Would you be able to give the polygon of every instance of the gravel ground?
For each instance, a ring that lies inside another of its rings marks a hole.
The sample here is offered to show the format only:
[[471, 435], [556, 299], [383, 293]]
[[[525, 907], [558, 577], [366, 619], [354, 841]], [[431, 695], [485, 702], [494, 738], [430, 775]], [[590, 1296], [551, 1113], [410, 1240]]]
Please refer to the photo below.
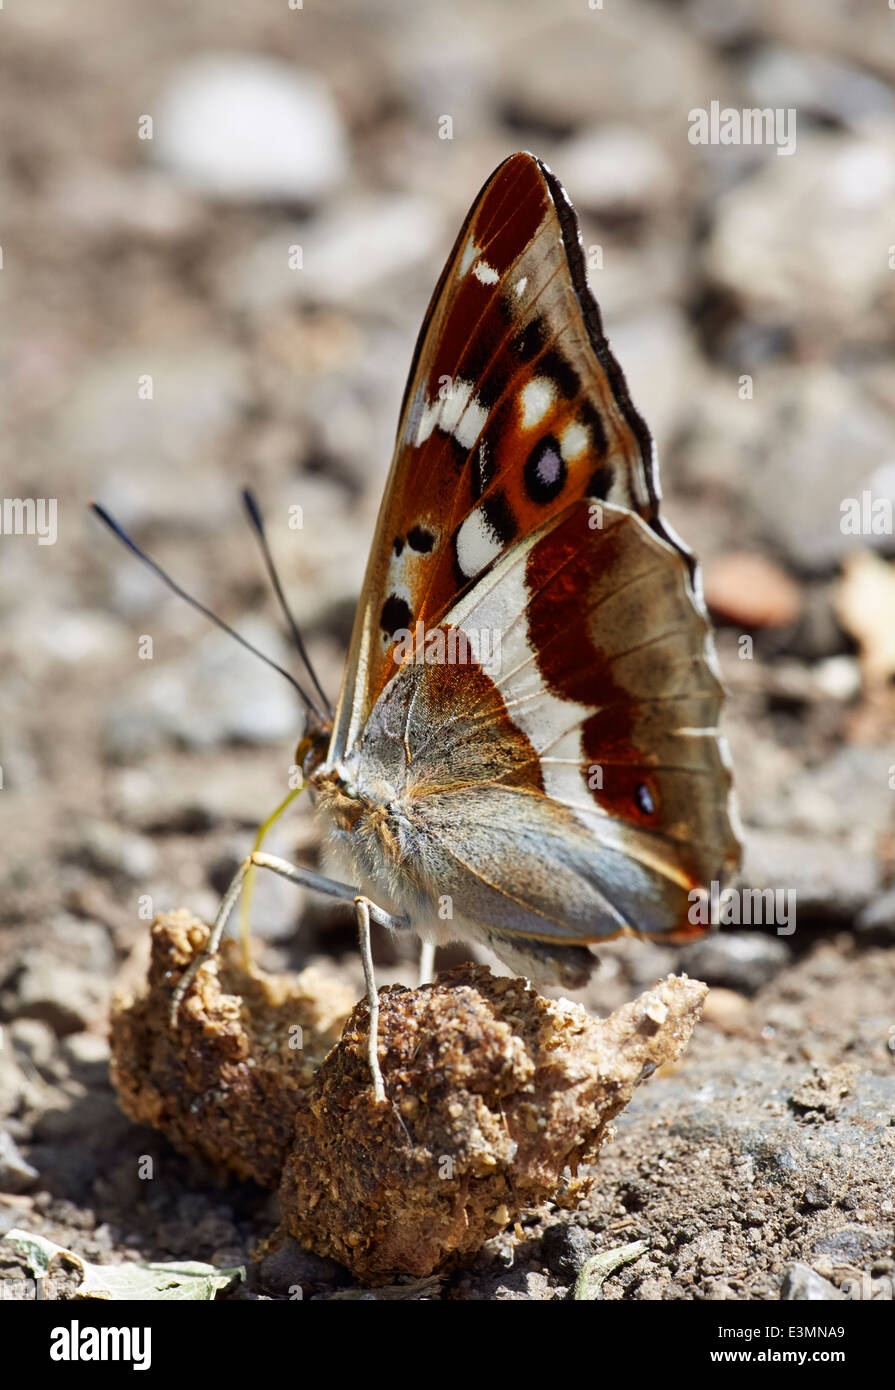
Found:
[[[0, 928], [0, 1230], [26, 1226], [99, 1261], [187, 1258], [250, 1266], [249, 1295], [350, 1293], [346, 1272], [290, 1246], [250, 1261], [277, 1221], [272, 1197], [250, 1184], [221, 1186], [118, 1111], [108, 1080], [107, 1010], [113, 987], [146, 971], [148, 919], [175, 906], [207, 916], [259, 823], [283, 795], [301, 720], [288, 687], [165, 593], [101, 531], [84, 504], [98, 496], [186, 586], [276, 657], [290, 660], [237, 495], [247, 481], [261, 498], [284, 579], [326, 689], [335, 692], [414, 337], [434, 281], [470, 200], [489, 171], [512, 149], [532, 148], [555, 168], [579, 210], [607, 331], [658, 442], [669, 519], [703, 558], [729, 700], [727, 720], [746, 840], [742, 884], [796, 893], [794, 932], [735, 927], [685, 952], [635, 942], [608, 946], [584, 1004], [602, 1015], [677, 968], [711, 985], [704, 1018], [681, 1065], [639, 1090], [602, 1156], [592, 1195], [573, 1213], [547, 1206], [424, 1295], [460, 1299], [562, 1299], [590, 1254], [641, 1239], [649, 1249], [604, 1282], [607, 1299], [832, 1299], [860, 1275], [865, 1291], [891, 1297], [895, 1267], [895, 546], [891, 526], [843, 525], [848, 508], [895, 498], [892, 229], [895, 215], [895, 57], [886, 7], [842, 0], [726, 6], [630, 3], [596, 12], [578, 3], [414, 5], [346, 0], [322, 10], [93, 0], [78, 7], [38, 0], [4, 10], [0, 57], [2, 276], [0, 473], [5, 497], [57, 499], [56, 536], [0, 535]], [[361, 993], [350, 919], [273, 878], [260, 884], [255, 919], [266, 967], [290, 970], [324, 957]], [[797, 110], [796, 149], [691, 142], [692, 108], [708, 103]], [[306, 806], [272, 836], [270, 848], [315, 864], [319, 844]], [[380, 979], [413, 982], [414, 963], [389, 941], [376, 942]], [[29, 1288], [10, 1250], [0, 1260], [13, 1292]], [[199, 138], [222, 91], [229, 119]], [[155, 1158], [151, 1182], [137, 1176], [145, 1154]]]

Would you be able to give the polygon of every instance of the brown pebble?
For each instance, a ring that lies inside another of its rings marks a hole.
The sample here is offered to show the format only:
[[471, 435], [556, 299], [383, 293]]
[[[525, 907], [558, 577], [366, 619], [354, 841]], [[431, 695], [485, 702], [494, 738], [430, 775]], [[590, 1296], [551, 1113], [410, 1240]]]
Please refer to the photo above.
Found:
[[784, 627], [796, 621], [801, 609], [801, 593], [799, 587], [780, 566], [763, 556], [745, 552], [733, 552], [718, 557], [706, 565], [704, 581], [705, 597], [710, 610], [723, 621], [753, 629]]
[[702, 1016], [704, 1021], [729, 1034], [739, 1034], [748, 1030], [752, 1012], [751, 1001], [736, 991], [721, 987], [714, 987], [709, 990], [703, 1007]]

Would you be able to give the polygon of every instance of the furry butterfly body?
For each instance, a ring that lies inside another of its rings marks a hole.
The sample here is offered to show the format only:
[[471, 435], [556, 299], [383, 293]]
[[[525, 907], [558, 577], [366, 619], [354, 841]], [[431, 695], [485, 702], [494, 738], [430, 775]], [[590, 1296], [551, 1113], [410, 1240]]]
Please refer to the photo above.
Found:
[[687, 920], [692, 891], [725, 879], [739, 856], [730, 810], [730, 772], [717, 725], [722, 696], [694, 559], [661, 518], [652, 443], [606, 342], [586, 278], [575, 218], [562, 187], [538, 159], [524, 153], [508, 159], [488, 181], [468, 216], [433, 297], [417, 345], [333, 726], [311, 727], [299, 752], [344, 872], [399, 922], [437, 940], [472, 936], [533, 979], [580, 986], [593, 963], [585, 945], [626, 931], [676, 940], [703, 933]]

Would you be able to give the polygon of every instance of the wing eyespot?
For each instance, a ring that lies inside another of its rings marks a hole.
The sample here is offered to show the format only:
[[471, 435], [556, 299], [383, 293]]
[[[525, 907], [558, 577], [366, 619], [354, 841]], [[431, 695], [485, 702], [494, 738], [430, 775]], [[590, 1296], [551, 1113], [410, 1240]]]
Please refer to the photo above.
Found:
[[567, 469], [558, 443], [552, 435], [548, 435], [541, 439], [528, 456], [524, 468], [524, 482], [527, 495], [534, 503], [543, 504], [556, 498], [566, 483]]

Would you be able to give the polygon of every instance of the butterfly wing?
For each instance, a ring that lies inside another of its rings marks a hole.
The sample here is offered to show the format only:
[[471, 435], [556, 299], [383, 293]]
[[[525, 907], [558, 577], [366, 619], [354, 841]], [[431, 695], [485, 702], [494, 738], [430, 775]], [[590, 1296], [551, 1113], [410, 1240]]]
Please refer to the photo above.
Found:
[[[540, 953], [544, 975], [581, 982], [583, 944], [627, 930], [674, 940], [703, 934], [689, 919], [690, 893], [727, 877], [739, 854], [730, 805], [730, 771], [717, 726], [721, 695], [695, 561], [658, 515], [659, 493], [649, 432], [633, 407], [589, 293], [574, 214], [558, 182], [537, 159], [522, 153], [505, 162], [483, 188], [444, 269], [417, 345], [328, 755], [315, 785], [360, 874], [418, 923], [446, 896], [465, 928], [518, 948], [514, 966]], [[445, 643], [462, 636], [472, 647], [451, 656]]]
[[739, 856], [729, 810], [730, 773], [717, 725], [722, 693], [714, 667], [708, 621], [694, 604], [689, 567], [679, 552], [630, 511], [605, 504], [598, 514], [586, 499], [575, 502], [507, 554], [449, 613], [442, 632], [465, 637], [456, 663], [410, 659], [403, 664], [374, 708], [361, 748], [366, 773], [396, 788], [395, 807], [402, 829], [395, 843], [401, 871], [432, 904], [448, 892], [456, 915], [507, 937], [569, 945], [595, 941], [626, 930], [678, 940], [703, 934], [688, 918], [692, 892], [726, 877]]
[[354, 744], [394, 668], [395, 636], [421, 623], [436, 625], [454, 602], [516, 542], [580, 497], [589, 496], [630, 508], [661, 535], [669, 536], [658, 516], [658, 487], [649, 432], [630, 402], [624, 378], [603, 335], [598, 309], [587, 287], [585, 263], [575, 216], [564, 190], [544, 164], [522, 152], [506, 160], [486, 183], [466, 220], [436, 288], [418, 340], [403, 403], [392, 466], [381, 507], [354, 629], [329, 754], [332, 763]]

